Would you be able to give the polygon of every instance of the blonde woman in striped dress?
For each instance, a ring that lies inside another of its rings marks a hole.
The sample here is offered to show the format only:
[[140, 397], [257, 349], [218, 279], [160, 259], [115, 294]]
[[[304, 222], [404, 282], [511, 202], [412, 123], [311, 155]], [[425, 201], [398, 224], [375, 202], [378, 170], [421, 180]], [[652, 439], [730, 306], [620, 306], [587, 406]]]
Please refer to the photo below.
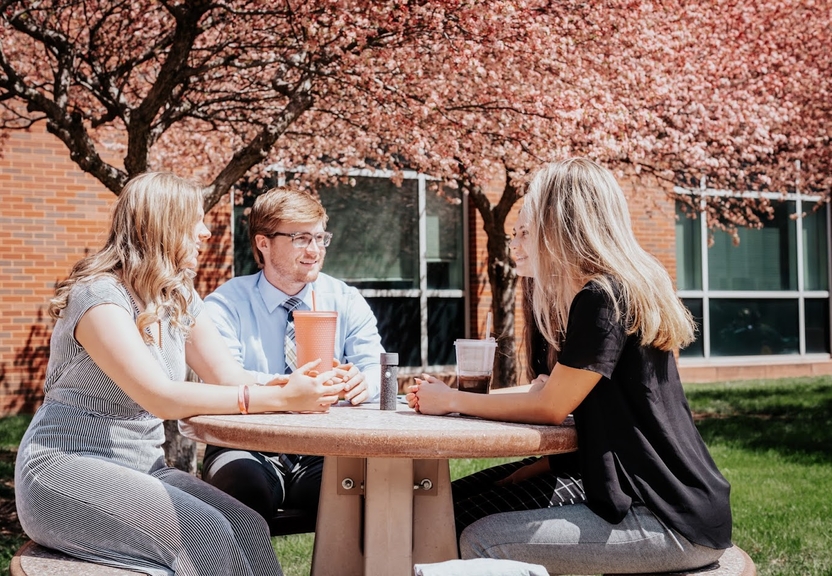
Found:
[[[202, 414], [296, 410], [326, 411], [343, 387], [336, 371], [327, 371], [314, 378], [303, 374], [313, 365], [306, 365], [276, 386], [259, 386], [233, 359], [192, 286], [199, 250], [210, 234], [204, 223], [200, 185], [168, 173], [145, 173], [129, 181], [116, 202], [106, 246], [76, 263], [68, 279], [59, 283], [49, 311], [57, 319], [51, 339], [44, 400], [20, 445], [14, 483], [19, 518], [28, 536], [38, 543], [90, 561], [156, 575], [279, 575], [282, 571], [273, 551], [266, 523], [256, 512], [197, 478], [165, 465], [163, 420]], [[186, 365], [192, 368], [205, 384], [185, 381]]]

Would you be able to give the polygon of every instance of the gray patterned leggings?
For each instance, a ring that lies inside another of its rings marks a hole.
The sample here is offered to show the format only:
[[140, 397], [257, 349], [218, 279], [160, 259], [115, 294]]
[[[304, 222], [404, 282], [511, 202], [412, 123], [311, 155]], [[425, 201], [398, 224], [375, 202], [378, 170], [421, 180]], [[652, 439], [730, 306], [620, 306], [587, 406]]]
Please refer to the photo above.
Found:
[[596, 515], [583, 503], [567, 506], [494, 514], [475, 522], [464, 531], [459, 542], [461, 558], [465, 559], [476, 558], [508, 559], [544, 566], [550, 574], [637, 574], [685, 571], [709, 565], [719, 559], [723, 552], [692, 543], [665, 525], [643, 505], [634, 505], [622, 521], [612, 525]]
[[539, 458], [528, 458], [523, 460], [489, 468], [459, 479], [451, 483], [457, 534], [458, 538], [464, 529], [474, 522], [486, 516], [502, 512], [531, 510], [585, 502], [586, 498], [581, 481], [576, 472], [578, 459], [572, 454], [564, 454], [553, 458], [557, 463], [557, 470], [535, 476], [517, 483], [499, 487], [494, 483], [508, 476], [523, 466], [535, 462]]

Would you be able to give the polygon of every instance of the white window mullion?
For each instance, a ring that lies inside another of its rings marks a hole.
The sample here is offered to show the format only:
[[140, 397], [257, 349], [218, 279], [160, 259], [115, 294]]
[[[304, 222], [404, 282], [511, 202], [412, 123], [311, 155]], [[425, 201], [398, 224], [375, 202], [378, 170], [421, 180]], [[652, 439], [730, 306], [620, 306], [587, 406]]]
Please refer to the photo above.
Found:
[[[704, 196], [700, 201], [700, 249], [702, 293], [702, 327], [703, 357], [706, 359], [710, 357], [711, 344], [710, 339], [710, 323], [708, 257], [708, 238], [709, 230], [707, 220], [707, 214], [705, 208], [705, 201]], [[704, 177], [701, 181], [702, 194], [704, 194], [705, 188], [705, 181]]]
[[[828, 300], [828, 304], [830, 312], [828, 322], [829, 334], [832, 334], [832, 212], [828, 204], [823, 208], [826, 215], [826, 222], [827, 272], [827, 290], [829, 291]], [[827, 346], [832, 345], [832, 343], [826, 342]]]
[[420, 351], [422, 368], [426, 369], [428, 365], [428, 309], [427, 286], [427, 247], [426, 196], [426, 176], [419, 174], [418, 179], [418, 203], [419, 269], [419, 291], [420, 313]]
[[469, 206], [469, 198], [466, 191], [461, 195], [463, 215], [462, 218], [463, 224], [463, 237], [462, 241], [463, 251], [463, 288], [464, 296], [463, 307], [466, 320], [465, 326], [465, 337], [470, 339], [471, 296], [471, 273], [470, 233], [469, 220], [470, 215]]
[[795, 199], [796, 219], [797, 278], [798, 300], [798, 333], [799, 353], [801, 356], [806, 354], [805, 323], [805, 306], [804, 283], [804, 265], [803, 220], [802, 198], [798, 190], [796, 201]]
[[229, 204], [231, 208], [229, 216], [230, 242], [230, 249], [232, 257], [231, 276], [232, 278], [236, 276], [236, 268], [233, 264], [234, 255], [236, 254], [235, 236], [236, 222], [234, 207], [236, 206], [235, 201], [235, 195], [237, 190], [236, 186], [231, 186], [229, 190]]

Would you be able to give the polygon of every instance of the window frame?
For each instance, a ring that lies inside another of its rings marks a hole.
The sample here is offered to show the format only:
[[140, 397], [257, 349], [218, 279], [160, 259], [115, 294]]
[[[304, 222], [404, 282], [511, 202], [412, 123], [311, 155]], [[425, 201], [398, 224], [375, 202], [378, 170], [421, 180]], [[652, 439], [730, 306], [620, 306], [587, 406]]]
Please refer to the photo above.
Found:
[[[680, 357], [680, 363], [688, 365], [704, 361], [709, 363], [720, 362], [754, 361], [791, 358], [812, 359], [829, 358], [832, 353], [806, 352], [806, 326], [805, 303], [807, 299], [826, 299], [832, 308], [832, 222], [832, 217], [829, 202], [821, 208], [825, 214], [826, 226], [827, 290], [805, 290], [803, 217], [795, 217], [796, 235], [797, 290], [762, 291], [758, 290], [711, 290], [709, 286], [709, 232], [706, 212], [704, 208], [704, 198], [710, 196], [728, 196], [746, 198], [760, 198], [795, 203], [795, 214], [803, 214], [803, 202], [814, 203], [823, 201], [821, 195], [805, 194], [799, 190], [789, 193], [745, 192], [741, 193], [707, 188], [703, 182], [698, 191], [674, 186], [676, 194], [702, 197], [701, 206], [698, 214], [700, 243], [699, 252], [699, 272], [701, 276], [701, 289], [676, 289], [680, 299], [698, 299], [702, 305], [701, 331], [702, 345], [702, 356]], [[738, 356], [711, 355], [711, 334], [710, 303], [712, 299], [777, 299], [798, 300], [798, 354]], [[827, 320], [827, 328], [832, 335], [832, 312]], [[827, 346], [832, 348], [832, 342], [827, 342]]]

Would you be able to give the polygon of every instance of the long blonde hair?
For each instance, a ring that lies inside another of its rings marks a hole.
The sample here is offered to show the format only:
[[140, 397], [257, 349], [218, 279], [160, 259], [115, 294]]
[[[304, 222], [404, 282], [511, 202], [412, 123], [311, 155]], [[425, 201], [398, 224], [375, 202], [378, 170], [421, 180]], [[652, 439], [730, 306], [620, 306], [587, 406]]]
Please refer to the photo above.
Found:
[[570, 305], [578, 290], [590, 280], [607, 293], [615, 304], [619, 320], [624, 318], [627, 334], [639, 334], [640, 343], [666, 351], [685, 346], [694, 340], [695, 325], [691, 315], [678, 298], [669, 275], [658, 261], [641, 248], [634, 236], [624, 193], [610, 171], [588, 159], [572, 158], [547, 165], [538, 171], [530, 184], [523, 209], [529, 211], [532, 266], [535, 272], [534, 311], [540, 328], [547, 340], [559, 350], [565, 333]]
[[[544, 362], [547, 369], [545, 373], [549, 374], [557, 361], [557, 350], [551, 345], [545, 347], [545, 351], [535, 344], [540, 344], [541, 331], [538, 327], [533, 306], [534, 284], [534, 279], [530, 277], [521, 277], [520, 281], [522, 290], [522, 315], [524, 322], [522, 338], [524, 352], [526, 376], [529, 382], [535, 379], [538, 375], [535, 369], [537, 363]], [[538, 358], [544, 352], [546, 358]]]
[[82, 259], [75, 264], [68, 278], [58, 283], [55, 296], [50, 302], [49, 314], [56, 319], [67, 305], [69, 292], [76, 283], [108, 276], [119, 278], [145, 306], [137, 319], [137, 325], [146, 343], [151, 339], [144, 329], [167, 313], [173, 326], [186, 333], [192, 320], [187, 310], [192, 299], [193, 287], [193, 272], [183, 265], [191, 257], [195, 246], [194, 230], [199, 221], [202, 198], [200, 184], [166, 172], [148, 172], [136, 176], [127, 183], [115, 203], [107, 241], [101, 250]]

